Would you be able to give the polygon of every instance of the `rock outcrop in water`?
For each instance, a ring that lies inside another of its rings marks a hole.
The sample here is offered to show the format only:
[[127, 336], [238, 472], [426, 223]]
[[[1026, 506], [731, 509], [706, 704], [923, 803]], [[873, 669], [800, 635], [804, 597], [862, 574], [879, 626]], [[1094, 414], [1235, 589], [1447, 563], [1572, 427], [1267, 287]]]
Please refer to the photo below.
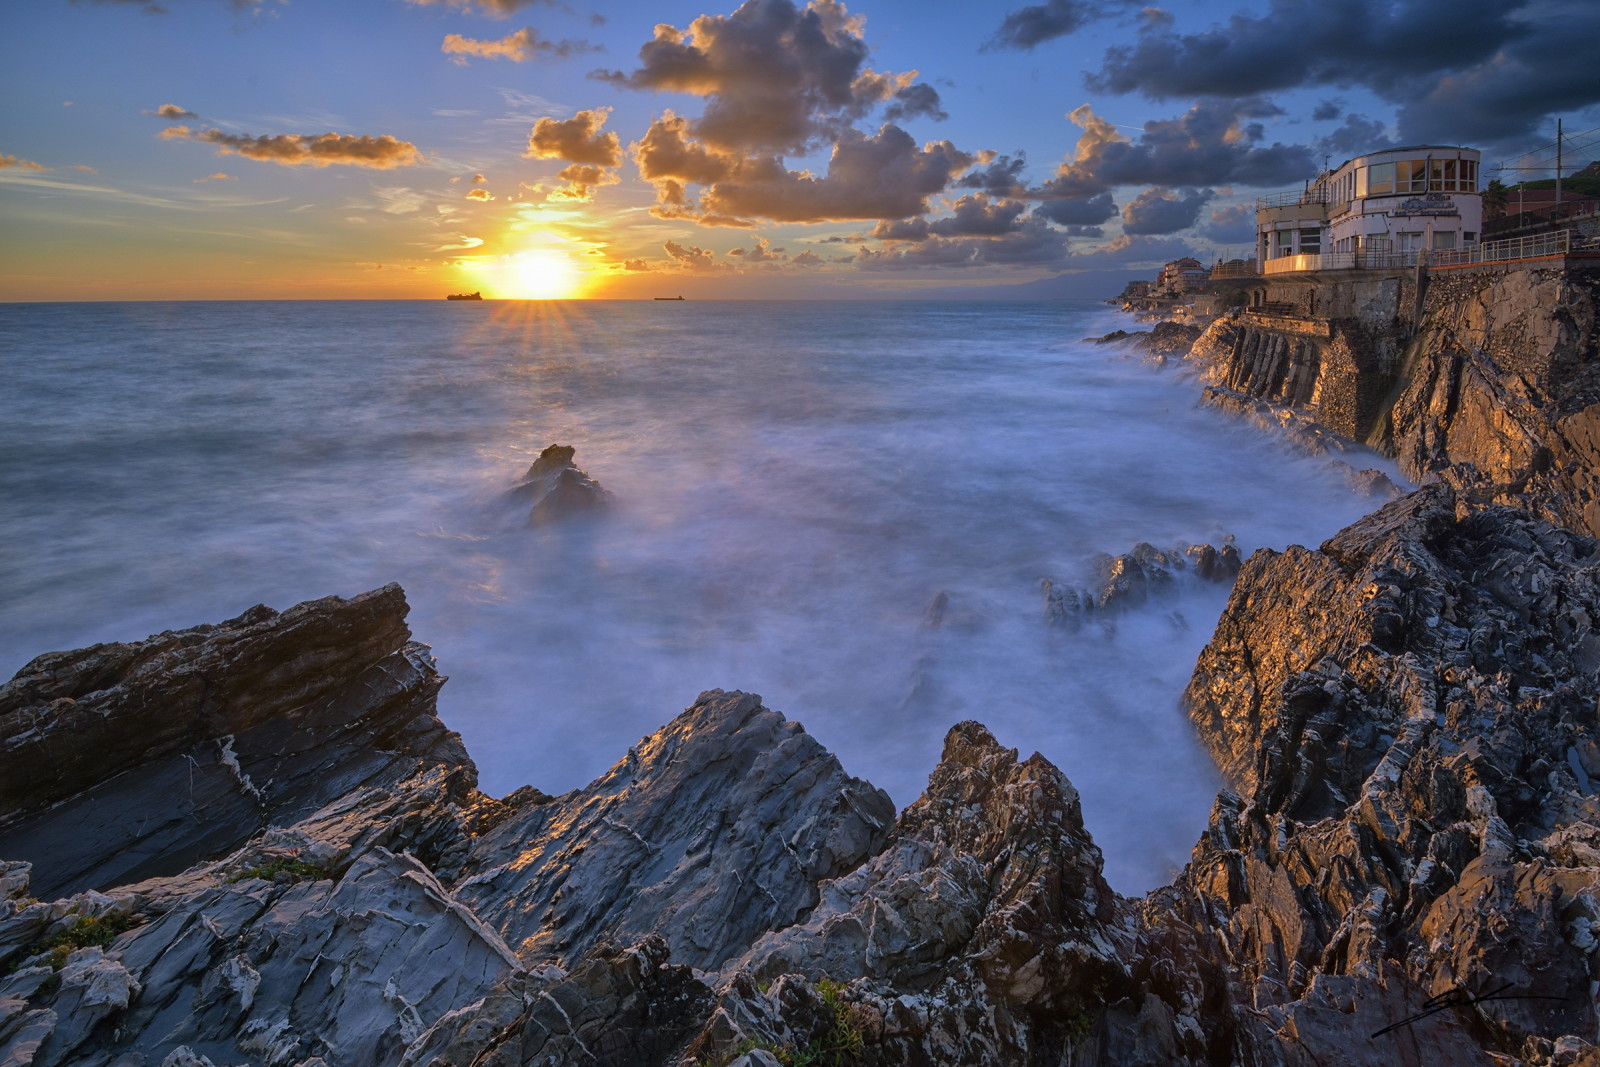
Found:
[[517, 485], [510, 490], [508, 495], [511, 500], [528, 509], [528, 523], [534, 527], [605, 509], [610, 504], [611, 494], [574, 463], [575, 447], [553, 444], [543, 450]]
[[[1438, 486], [1398, 501], [1314, 550], [1259, 553], [1246, 563], [1189, 691], [1195, 721], [1233, 782], [1179, 880], [1137, 901], [1110, 892], [1070, 782], [1042, 756], [1020, 759], [975, 722], [953, 727], [924, 795], [896, 818], [887, 800], [753, 695], [710, 691], [588, 787], [556, 798], [526, 788], [498, 801], [474, 791], [472, 763], [431, 713], [438, 679], [405, 631], [396, 588], [121, 645], [40, 658], [8, 689], [7, 750], [42, 733], [58, 748], [95, 723], [73, 709], [179, 707], [192, 686], [206, 712], [174, 717], [155, 752], [214, 753], [218, 729], [231, 731], [245, 780], [276, 782], [236, 741], [265, 715], [295, 739], [296, 765], [365, 768], [330, 774], [325, 804], [259, 808], [246, 824], [227, 803], [185, 810], [188, 854], [168, 850], [158, 877], [104, 863], [80, 868], [70, 892], [29, 897], [27, 860], [50, 870], [50, 846], [70, 837], [43, 804], [7, 794], [8, 858], [0, 878], [0, 1063], [200, 1065], [865, 1063], [1188, 1064], [1593, 1063], [1600, 913], [1599, 549], [1594, 541], [1511, 509], [1470, 510]], [[133, 758], [96, 749], [39, 787], [71, 799], [121, 782], [123, 802], [149, 812], [172, 800], [169, 777], [141, 778]], [[396, 714], [332, 714], [355, 678], [377, 691], [398, 656], [418, 672]], [[352, 723], [405, 719], [386, 753], [348, 753]], [[1456, 989], [1502, 997], [1427, 1014], [1428, 997]]]

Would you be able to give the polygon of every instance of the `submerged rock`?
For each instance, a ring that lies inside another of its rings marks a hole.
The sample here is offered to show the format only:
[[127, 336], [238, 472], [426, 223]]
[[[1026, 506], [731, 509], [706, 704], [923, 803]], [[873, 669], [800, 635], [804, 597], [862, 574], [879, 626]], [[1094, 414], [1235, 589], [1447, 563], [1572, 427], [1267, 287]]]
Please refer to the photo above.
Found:
[[1241, 567], [1239, 552], [1229, 539], [1219, 548], [1206, 543], [1163, 550], [1142, 541], [1129, 552], [1114, 556], [1100, 554], [1094, 561], [1095, 578], [1091, 586], [1074, 588], [1045, 577], [1040, 583], [1046, 619], [1051, 626], [1076, 631], [1091, 618], [1110, 624], [1117, 614], [1149, 604], [1169, 603], [1176, 599], [1180, 575], [1190, 572], [1207, 583], [1230, 583]]
[[535, 526], [601, 510], [609, 505], [611, 494], [574, 463], [575, 447], [553, 444], [543, 450], [517, 485], [507, 493], [510, 499], [529, 509], [529, 524]]

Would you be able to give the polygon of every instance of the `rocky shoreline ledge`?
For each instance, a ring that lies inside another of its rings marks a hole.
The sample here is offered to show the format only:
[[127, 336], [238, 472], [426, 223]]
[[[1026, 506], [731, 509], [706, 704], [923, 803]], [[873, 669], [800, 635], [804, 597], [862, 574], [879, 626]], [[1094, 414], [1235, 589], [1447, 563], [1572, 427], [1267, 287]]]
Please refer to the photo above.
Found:
[[[1592, 296], [1565, 302], [1554, 355], [1494, 378], [1465, 321], [1438, 323], [1407, 357], [1415, 367], [1455, 359], [1450, 397], [1412, 377], [1386, 431], [1440, 476], [1313, 548], [1251, 554], [1185, 694], [1195, 728], [1228, 779], [1189, 863], [1173, 883], [1134, 900], [1110, 891], [1071, 783], [1045, 759], [1002, 747], [978, 721], [955, 724], [922, 796], [902, 812], [756, 695], [710, 690], [587, 787], [554, 797], [526, 787], [498, 800], [478, 792], [472, 759], [434, 711], [442, 678], [428, 648], [411, 639], [398, 586], [274, 611], [259, 606], [228, 622], [36, 658], [0, 694], [0, 1063], [110, 1067], [619, 1064], [1532, 1065], [1600, 1065], [1600, 544], [1586, 526], [1594, 469], [1583, 467], [1597, 327]], [[1259, 345], [1223, 344], [1217, 326], [1192, 352], [1226, 381]], [[1568, 452], [1527, 441], [1551, 424]], [[1473, 433], [1497, 431], [1498, 453]]]

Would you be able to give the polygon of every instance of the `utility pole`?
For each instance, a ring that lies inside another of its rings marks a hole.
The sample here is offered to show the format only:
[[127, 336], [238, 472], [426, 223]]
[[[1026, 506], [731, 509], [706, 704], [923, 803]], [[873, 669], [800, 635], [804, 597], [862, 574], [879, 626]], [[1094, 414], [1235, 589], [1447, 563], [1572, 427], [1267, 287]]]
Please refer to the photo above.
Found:
[[1558, 136], [1556, 148], [1555, 195], [1555, 210], [1554, 214], [1559, 215], [1559, 210], [1562, 198], [1562, 143], [1563, 139], [1562, 120], [1558, 117]]

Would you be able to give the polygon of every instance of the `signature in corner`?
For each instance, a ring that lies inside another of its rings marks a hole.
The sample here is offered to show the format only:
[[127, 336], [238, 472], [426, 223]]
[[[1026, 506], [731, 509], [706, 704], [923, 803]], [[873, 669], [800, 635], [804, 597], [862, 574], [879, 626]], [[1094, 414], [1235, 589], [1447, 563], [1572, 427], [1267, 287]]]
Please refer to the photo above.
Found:
[[1450, 1008], [1466, 1006], [1492, 1000], [1523, 1000], [1538, 999], [1566, 1001], [1569, 997], [1532, 994], [1508, 994], [1504, 991], [1511, 988], [1511, 983], [1505, 983], [1481, 995], [1473, 995], [1464, 988], [1457, 986], [1428, 998], [1424, 1003], [1424, 1010], [1374, 1032], [1371, 1037], [1376, 1038], [1410, 1025], [1427, 1017]]

